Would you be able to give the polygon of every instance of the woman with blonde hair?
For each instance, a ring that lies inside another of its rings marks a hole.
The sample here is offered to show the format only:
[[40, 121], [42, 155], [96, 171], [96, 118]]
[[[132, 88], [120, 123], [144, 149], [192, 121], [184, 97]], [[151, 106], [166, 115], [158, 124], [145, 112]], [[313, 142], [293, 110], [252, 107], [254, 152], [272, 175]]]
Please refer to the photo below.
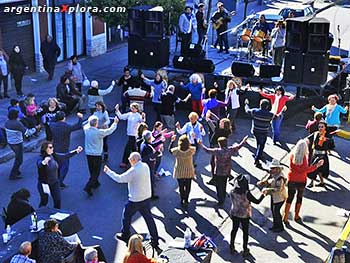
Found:
[[152, 258], [151, 259], [147, 258], [144, 254], [143, 244], [142, 243], [143, 239], [141, 235], [136, 234], [132, 236], [131, 236], [128, 243], [128, 252], [127, 250], [125, 257], [124, 255], [123, 263], [155, 263], [158, 261]]
[[233, 78], [227, 82], [225, 93], [225, 101], [227, 101], [227, 118], [231, 121], [232, 131], [234, 132], [236, 128], [235, 124], [235, 120], [237, 115], [237, 113], [240, 107], [239, 96], [244, 94], [247, 90], [249, 87], [249, 85], [246, 85], [245, 89], [241, 89], [242, 83], [242, 82], [240, 78]]
[[306, 185], [307, 179], [307, 174], [314, 171], [319, 167], [323, 165], [323, 160], [318, 161], [317, 164], [310, 166], [308, 160], [308, 142], [304, 139], [300, 139], [297, 143], [292, 151], [290, 155], [290, 162], [288, 176], [288, 197], [286, 201], [285, 210], [283, 221], [285, 224], [289, 224], [288, 218], [291, 205], [295, 195], [297, 192], [294, 220], [301, 224], [302, 220], [299, 214], [302, 202], [303, 194]]
[[115, 107], [116, 114], [119, 119], [122, 120], [127, 120], [127, 131], [128, 141], [125, 147], [122, 162], [120, 165], [121, 168], [127, 168], [128, 160], [128, 158], [131, 152], [135, 152], [136, 150], [136, 139], [138, 127], [139, 123], [144, 122], [145, 122], [146, 117], [145, 113], [144, 113], [140, 111], [140, 107], [138, 103], [131, 103], [130, 106], [130, 112], [122, 114], [119, 110], [119, 106], [118, 103]]

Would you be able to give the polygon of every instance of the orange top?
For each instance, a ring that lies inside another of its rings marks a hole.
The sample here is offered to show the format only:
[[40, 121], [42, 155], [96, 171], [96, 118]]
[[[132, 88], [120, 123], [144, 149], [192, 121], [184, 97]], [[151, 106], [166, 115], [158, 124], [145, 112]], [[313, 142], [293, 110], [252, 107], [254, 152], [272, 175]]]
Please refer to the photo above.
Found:
[[128, 258], [127, 263], [157, 263], [157, 260], [153, 259], [154, 258], [150, 259], [148, 258], [144, 255], [139, 253], [136, 253], [132, 255]]

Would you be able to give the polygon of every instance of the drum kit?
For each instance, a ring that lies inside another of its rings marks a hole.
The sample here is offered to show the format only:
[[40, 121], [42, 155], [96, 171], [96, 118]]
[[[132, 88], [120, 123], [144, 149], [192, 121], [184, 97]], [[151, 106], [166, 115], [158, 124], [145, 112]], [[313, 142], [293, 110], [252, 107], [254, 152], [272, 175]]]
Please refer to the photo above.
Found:
[[248, 47], [250, 55], [253, 52], [258, 52], [262, 51], [263, 47], [263, 42], [266, 41], [270, 41], [270, 37], [267, 33], [266, 35], [262, 30], [257, 30], [253, 33], [251, 29], [247, 28], [244, 28], [240, 37], [241, 41], [244, 43], [248, 43]]

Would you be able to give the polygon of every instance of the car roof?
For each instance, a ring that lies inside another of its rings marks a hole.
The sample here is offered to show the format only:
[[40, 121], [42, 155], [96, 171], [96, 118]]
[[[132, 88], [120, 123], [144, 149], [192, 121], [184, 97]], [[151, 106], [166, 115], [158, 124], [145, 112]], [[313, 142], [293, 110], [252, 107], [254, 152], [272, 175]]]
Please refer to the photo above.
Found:
[[260, 15], [264, 14], [263, 15], [265, 16], [266, 20], [272, 20], [274, 21], [283, 20], [283, 17], [280, 15], [276, 14], [272, 14], [260, 12], [260, 13], [255, 14], [254, 17], [254, 18], [258, 19]]
[[303, 10], [310, 7], [311, 8], [313, 8], [309, 5], [297, 4], [290, 4], [292, 5], [288, 5], [288, 7], [285, 7], [280, 10], [284, 10], [287, 9], [292, 10]]

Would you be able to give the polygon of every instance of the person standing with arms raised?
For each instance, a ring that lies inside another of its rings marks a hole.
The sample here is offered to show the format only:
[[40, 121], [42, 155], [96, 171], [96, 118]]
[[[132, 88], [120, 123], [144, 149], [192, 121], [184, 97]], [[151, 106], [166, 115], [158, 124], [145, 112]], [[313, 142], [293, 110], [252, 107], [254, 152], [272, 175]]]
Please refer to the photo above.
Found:
[[97, 188], [101, 185], [98, 180], [102, 164], [103, 142], [103, 138], [111, 134], [116, 130], [118, 121], [119, 121], [117, 117], [114, 118], [114, 122], [109, 128], [105, 129], [98, 129], [98, 116], [93, 115], [88, 118], [88, 124], [84, 125], [85, 141], [85, 150], [87, 158], [90, 175], [89, 180], [84, 189], [84, 190], [88, 195], [89, 197], [93, 195], [92, 190]]
[[141, 161], [141, 155], [136, 152], [132, 152], [129, 157], [129, 161], [131, 166], [127, 171], [122, 174], [118, 174], [113, 171], [106, 165], [104, 167], [104, 172], [113, 180], [118, 183], [127, 183], [128, 185], [129, 199], [123, 211], [122, 221], [123, 227], [122, 225], [121, 235], [117, 235], [117, 238], [127, 243], [130, 237], [130, 229], [132, 217], [136, 212], [140, 212], [144, 219], [150, 232], [152, 246], [157, 249], [158, 247], [158, 233], [154, 219], [152, 215], [150, 206], [151, 190], [150, 170], [147, 164]]

